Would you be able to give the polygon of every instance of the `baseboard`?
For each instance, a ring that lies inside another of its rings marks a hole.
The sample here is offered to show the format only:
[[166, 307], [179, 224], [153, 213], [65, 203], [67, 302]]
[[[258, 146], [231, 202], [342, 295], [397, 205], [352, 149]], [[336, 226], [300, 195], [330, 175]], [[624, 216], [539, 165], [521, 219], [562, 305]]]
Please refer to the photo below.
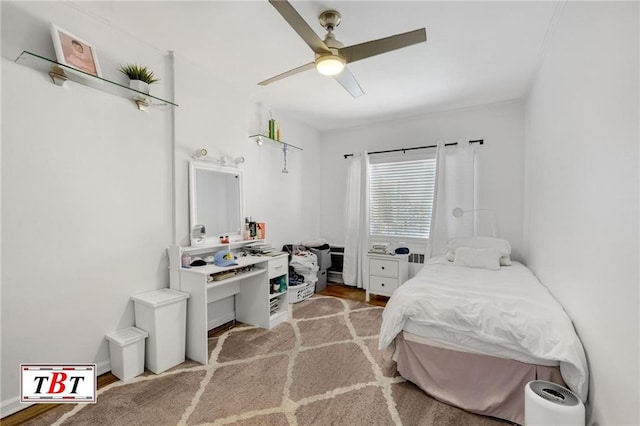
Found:
[[19, 396], [7, 400], [3, 400], [0, 407], [1, 417], [2, 418], [6, 417], [36, 404], [31, 403], [20, 403], [20, 398]]
[[97, 375], [99, 376], [103, 374], [107, 373], [111, 371], [111, 368], [110, 359], [108, 359], [96, 363]]

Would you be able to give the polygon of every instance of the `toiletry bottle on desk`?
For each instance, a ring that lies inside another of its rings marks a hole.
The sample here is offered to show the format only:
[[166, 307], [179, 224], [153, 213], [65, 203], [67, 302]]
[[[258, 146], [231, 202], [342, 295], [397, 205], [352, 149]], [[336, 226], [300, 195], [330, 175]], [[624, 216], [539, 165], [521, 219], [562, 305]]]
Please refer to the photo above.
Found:
[[256, 222], [256, 235], [257, 239], [261, 239], [262, 240], [266, 239], [266, 227], [264, 222]]
[[250, 238], [253, 239], [255, 239], [257, 234], [256, 222], [254, 222], [250, 220], [249, 225]]
[[245, 240], [249, 240], [251, 239], [250, 235], [249, 220], [248, 218], [245, 218], [245, 221], [243, 233], [243, 239]]
[[184, 268], [191, 268], [191, 258], [190, 254], [186, 251], [183, 251], [181, 259], [181, 266]]

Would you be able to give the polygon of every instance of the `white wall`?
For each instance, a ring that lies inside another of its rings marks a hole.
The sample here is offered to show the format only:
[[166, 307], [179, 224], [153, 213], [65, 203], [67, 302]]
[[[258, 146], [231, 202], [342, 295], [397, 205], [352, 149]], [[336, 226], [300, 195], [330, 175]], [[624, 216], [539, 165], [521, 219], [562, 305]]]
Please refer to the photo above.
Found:
[[[365, 150], [373, 151], [429, 145], [435, 144], [439, 141], [458, 142], [480, 139], [484, 139], [485, 144], [477, 147], [477, 208], [491, 208], [496, 213], [500, 235], [512, 242], [514, 259], [521, 259], [523, 183], [522, 177], [523, 159], [523, 107], [521, 102], [514, 101], [461, 110], [427, 114], [365, 126], [322, 133], [322, 172], [323, 178], [321, 196], [323, 210], [320, 219], [320, 233], [332, 243], [343, 244], [345, 235], [344, 218], [346, 190], [347, 162], [342, 155]], [[424, 252], [424, 247], [410, 247], [414, 250]]]
[[589, 403], [590, 424], [611, 425], [640, 425], [638, 410], [639, 393], [638, 308], [638, 176], [638, 77], [638, 3], [567, 2], [549, 44], [549, 48], [526, 105], [526, 141], [525, 254], [528, 265], [561, 303], [572, 318], [585, 347], [591, 371]]
[[106, 333], [133, 324], [133, 310], [130, 295], [166, 286], [167, 263], [162, 251], [171, 241], [171, 180], [170, 123], [166, 111], [140, 113], [132, 101], [76, 84], [63, 88], [53, 85], [48, 75], [13, 62], [23, 48], [54, 57], [48, 24], [50, 20], [99, 46], [100, 62], [106, 75], [117, 77], [111, 54], [116, 47], [129, 46], [123, 54], [139, 58], [163, 76], [167, 75], [165, 60], [159, 52], [129, 41], [98, 22], [89, 22], [72, 8], [51, 3], [12, 3], [2, 2], [2, 232], [2, 394], [3, 416], [15, 404], [19, 389], [19, 362], [96, 362], [103, 371], [109, 367]]
[[261, 146], [247, 137], [259, 127], [256, 121], [260, 115], [257, 111], [265, 108], [252, 103], [249, 93], [241, 94], [223, 82], [210, 80], [206, 70], [184, 60], [177, 54], [177, 70], [176, 95], [180, 107], [176, 109], [176, 169], [178, 192], [178, 244], [189, 245], [188, 177], [188, 163], [196, 149], [205, 147], [208, 151], [208, 156], [214, 159], [224, 155], [232, 157], [245, 156], [245, 162], [239, 166], [243, 173], [245, 214], [257, 221], [266, 223], [267, 239], [276, 249], [285, 244], [318, 237], [319, 209], [319, 199], [315, 194], [320, 168], [317, 160], [320, 150], [318, 132], [273, 110], [274, 116], [281, 123], [283, 140], [303, 149], [289, 148], [287, 156], [287, 173], [282, 173], [284, 159], [281, 145], [267, 142]]
[[[64, 88], [53, 85], [46, 74], [12, 62], [24, 48], [54, 58], [48, 24], [49, 20], [95, 44], [104, 76], [126, 83], [126, 77], [118, 74], [117, 67], [124, 62], [145, 63], [164, 80], [152, 88], [157, 95], [171, 97], [171, 66], [166, 54], [109, 25], [109, 16], [99, 20], [81, 13], [72, 2], [2, 2], [2, 170], [1, 395], [3, 416], [25, 407], [18, 403], [20, 362], [96, 362], [100, 373], [110, 370], [106, 333], [134, 324], [133, 307], [129, 296], [169, 285], [165, 250], [173, 241], [172, 120], [172, 110], [139, 112], [132, 101], [73, 83]], [[247, 138], [251, 111], [249, 96], [211, 79], [206, 71], [184, 61], [176, 51], [175, 119], [176, 233], [178, 243], [188, 243], [187, 165], [193, 150], [204, 146], [214, 155], [244, 156], [246, 213], [267, 223], [267, 238], [277, 246], [290, 241], [317, 237], [319, 219], [316, 199], [307, 190], [317, 183], [318, 133], [280, 117], [289, 140], [306, 150], [289, 154], [289, 175], [282, 174], [282, 152], [269, 146], [259, 147]]]

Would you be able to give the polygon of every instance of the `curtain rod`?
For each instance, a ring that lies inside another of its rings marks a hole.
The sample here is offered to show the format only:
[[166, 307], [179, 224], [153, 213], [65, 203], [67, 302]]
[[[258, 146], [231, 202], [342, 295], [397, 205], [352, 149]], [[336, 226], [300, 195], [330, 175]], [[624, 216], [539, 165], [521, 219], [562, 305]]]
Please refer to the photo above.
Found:
[[[397, 152], [403, 152], [413, 150], [421, 149], [434, 148], [438, 145], [430, 145], [426, 146], [407, 148], [395, 149], [389, 150], [369, 152], [369, 155], [386, 153]], [[470, 144], [474, 143], [478, 143], [481, 145], [485, 144], [483, 139], [479, 139], [477, 140], [470, 140], [469, 142]], [[458, 142], [451, 143], [445, 143], [445, 146], [453, 146], [458, 145]], [[344, 154], [345, 159], [354, 155], [355, 154]]]

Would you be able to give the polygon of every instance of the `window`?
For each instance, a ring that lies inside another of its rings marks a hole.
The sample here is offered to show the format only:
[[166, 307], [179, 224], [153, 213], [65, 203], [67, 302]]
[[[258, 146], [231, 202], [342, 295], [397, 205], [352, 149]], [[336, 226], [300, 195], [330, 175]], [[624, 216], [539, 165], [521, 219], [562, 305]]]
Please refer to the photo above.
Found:
[[404, 159], [397, 161], [383, 160], [370, 164], [369, 175], [370, 217], [370, 237], [377, 237], [407, 239], [425, 239], [429, 237], [431, 217], [434, 198], [436, 163], [436, 158], [420, 158], [408, 160]]

